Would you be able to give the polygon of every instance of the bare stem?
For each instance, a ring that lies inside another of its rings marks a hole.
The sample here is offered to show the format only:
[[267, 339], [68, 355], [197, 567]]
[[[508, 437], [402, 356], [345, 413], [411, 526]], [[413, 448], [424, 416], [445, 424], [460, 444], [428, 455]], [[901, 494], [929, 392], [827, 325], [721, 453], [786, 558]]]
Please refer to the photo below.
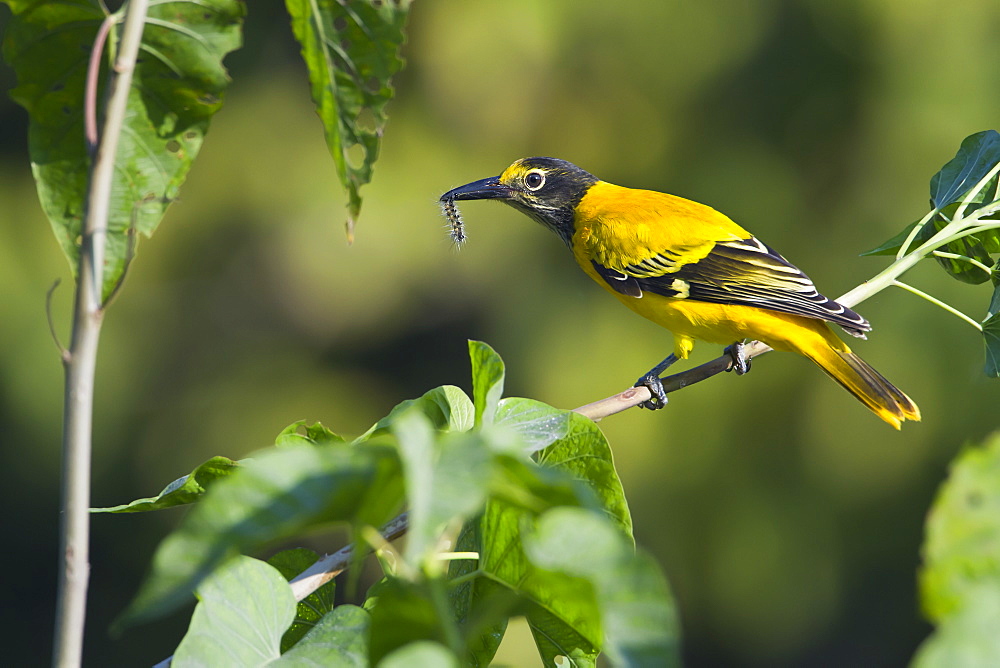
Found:
[[[90, 476], [94, 383], [99, 336], [104, 312], [102, 296], [106, 237], [115, 157], [124, 120], [127, 101], [149, 0], [130, 0], [127, 8], [120, 49], [111, 78], [103, 130], [98, 138], [90, 171], [78, 270], [71, 341], [68, 354], [64, 356], [65, 378], [61, 525], [60, 530], [61, 553], [53, 658], [53, 665], [62, 668], [73, 668], [81, 665], [89, 572], [89, 532]], [[88, 74], [97, 77], [96, 68]]]

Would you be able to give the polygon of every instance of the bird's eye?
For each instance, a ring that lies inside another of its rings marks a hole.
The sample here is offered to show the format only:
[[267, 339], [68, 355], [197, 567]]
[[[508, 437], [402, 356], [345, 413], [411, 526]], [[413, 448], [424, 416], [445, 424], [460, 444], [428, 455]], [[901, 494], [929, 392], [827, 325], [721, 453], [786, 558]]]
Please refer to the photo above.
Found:
[[535, 170], [530, 172], [525, 176], [524, 181], [527, 188], [531, 190], [538, 190], [545, 184], [545, 174], [540, 170]]

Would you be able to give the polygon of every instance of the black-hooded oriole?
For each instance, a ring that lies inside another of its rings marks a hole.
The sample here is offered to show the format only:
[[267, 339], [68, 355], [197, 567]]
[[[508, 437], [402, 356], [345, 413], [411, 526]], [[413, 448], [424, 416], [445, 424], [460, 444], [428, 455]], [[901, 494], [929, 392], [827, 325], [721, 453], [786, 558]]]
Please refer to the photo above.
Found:
[[746, 371], [739, 341], [760, 340], [775, 349], [795, 352], [807, 357], [885, 421], [898, 429], [904, 420], [920, 420], [919, 408], [903, 393], [854, 353], [826, 324], [835, 323], [852, 335], [863, 339], [872, 326], [853, 310], [822, 295], [803, 272], [727, 217], [706, 205], [659, 192], [627, 188], [607, 183], [571, 163], [554, 158], [538, 157], [517, 160], [499, 176], [480, 180], [444, 193], [442, 201], [496, 199], [514, 207], [556, 233], [573, 253], [579, 267], [631, 309], [674, 333], [674, 353], [638, 381], [654, 394], [647, 407], [662, 407], [666, 400], [658, 375], [676, 358], [687, 358], [696, 340], [731, 345], [735, 369]]

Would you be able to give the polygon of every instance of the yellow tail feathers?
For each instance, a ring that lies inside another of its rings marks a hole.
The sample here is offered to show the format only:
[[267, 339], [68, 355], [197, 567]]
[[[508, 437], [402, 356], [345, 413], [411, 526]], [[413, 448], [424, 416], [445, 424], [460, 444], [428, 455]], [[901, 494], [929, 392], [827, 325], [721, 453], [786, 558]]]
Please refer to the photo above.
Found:
[[824, 346], [820, 348], [800, 351], [818, 365], [825, 372], [851, 393], [883, 420], [899, 430], [904, 420], [920, 421], [921, 417], [919, 409], [911, 399], [866, 362], [849, 350], [841, 351], [830, 347]]

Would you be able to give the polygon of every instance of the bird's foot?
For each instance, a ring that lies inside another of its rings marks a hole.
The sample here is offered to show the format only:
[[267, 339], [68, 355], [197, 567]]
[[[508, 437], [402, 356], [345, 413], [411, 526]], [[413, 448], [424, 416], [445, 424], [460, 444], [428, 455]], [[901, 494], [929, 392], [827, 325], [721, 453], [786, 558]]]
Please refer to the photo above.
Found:
[[745, 344], [742, 342], [735, 342], [724, 350], [732, 359], [732, 363], [730, 367], [727, 371], [734, 371], [738, 375], [744, 375], [750, 370], [751, 364], [751, 360], [747, 358], [744, 352]]
[[657, 374], [651, 371], [637, 380], [634, 387], [646, 387], [650, 392], [652, 396], [650, 399], [639, 404], [640, 408], [645, 408], [651, 410], [657, 410], [665, 407], [668, 401], [662, 382]]

